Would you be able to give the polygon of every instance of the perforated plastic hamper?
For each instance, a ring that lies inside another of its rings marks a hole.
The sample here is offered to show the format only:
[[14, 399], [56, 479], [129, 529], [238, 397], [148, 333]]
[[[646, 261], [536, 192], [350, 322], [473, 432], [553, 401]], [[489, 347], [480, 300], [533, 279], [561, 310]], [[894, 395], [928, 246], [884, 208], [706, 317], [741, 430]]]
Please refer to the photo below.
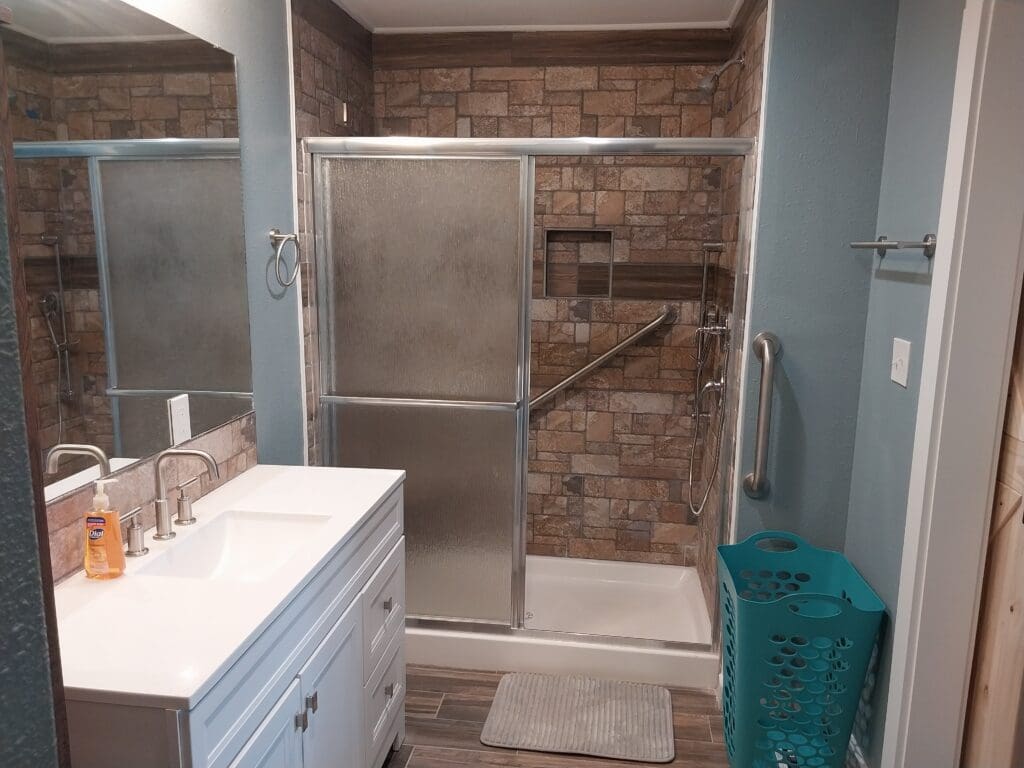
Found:
[[843, 554], [816, 548], [791, 533], [770, 531], [753, 535], [739, 544], [718, 546], [718, 567], [723, 666], [723, 712], [727, 749], [731, 768], [842, 768], [861, 691], [885, 606]]

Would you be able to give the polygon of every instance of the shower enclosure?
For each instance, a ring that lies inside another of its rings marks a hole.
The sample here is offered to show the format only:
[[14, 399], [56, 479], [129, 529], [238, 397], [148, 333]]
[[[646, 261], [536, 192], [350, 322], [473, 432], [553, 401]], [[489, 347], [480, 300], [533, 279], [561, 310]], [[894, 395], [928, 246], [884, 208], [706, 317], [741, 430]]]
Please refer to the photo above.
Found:
[[[703, 686], [714, 675], [713, 552], [722, 537], [723, 484], [733, 438], [708, 432], [730, 421], [728, 362], [729, 335], [742, 331], [733, 294], [745, 293], [741, 275], [744, 162], [753, 142], [743, 139], [394, 139], [307, 138], [315, 241], [322, 460], [326, 465], [405, 468], [409, 625], [414, 656], [438, 663], [487, 656], [529, 653], [533, 667], [543, 667], [541, 649], [571, 649], [578, 666], [598, 662], [592, 655], [628, 648], [635, 671], [647, 663], [650, 677]], [[673, 616], [666, 629], [639, 629], [626, 607]], [[569, 376], [574, 381], [531, 409], [529, 401]], [[620, 186], [607, 193], [595, 178], [615, 179]], [[593, 362], [613, 347], [622, 347], [600, 365]], [[691, 461], [689, 445], [700, 445], [701, 457]], [[690, 484], [699, 518], [689, 512]], [[672, 659], [677, 667], [666, 679], [663, 667]], [[589, 362], [587, 377], [571, 376]], [[642, 210], [646, 199], [662, 213]], [[733, 211], [721, 208], [731, 193]], [[737, 188], [725, 192], [726, 175]]]

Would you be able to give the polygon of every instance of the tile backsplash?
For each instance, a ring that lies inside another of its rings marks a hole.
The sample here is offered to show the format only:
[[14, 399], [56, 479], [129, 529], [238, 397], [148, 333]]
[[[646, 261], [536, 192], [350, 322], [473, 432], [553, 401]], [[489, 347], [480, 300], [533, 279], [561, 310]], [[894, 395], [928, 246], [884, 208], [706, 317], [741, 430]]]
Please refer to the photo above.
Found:
[[[256, 437], [254, 412], [249, 412], [176, 447], [206, 450], [216, 459], [220, 478], [212, 478], [199, 460], [179, 459], [165, 465], [163, 472], [168, 488], [172, 489], [197, 476], [201, 476], [200, 491], [192, 497], [197, 499], [256, 465]], [[82, 517], [90, 507], [94, 491], [91, 483], [48, 504], [47, 513], [52, 573], [55, 581], [65, 578], [82, 568], [84, 549]], [[150, 456], [114, 474], [116, 481], [107, 488], [113, 508], [122, 514], [143, 505], [143, 523], [147, 531], [155, 525], [155, 457]]]

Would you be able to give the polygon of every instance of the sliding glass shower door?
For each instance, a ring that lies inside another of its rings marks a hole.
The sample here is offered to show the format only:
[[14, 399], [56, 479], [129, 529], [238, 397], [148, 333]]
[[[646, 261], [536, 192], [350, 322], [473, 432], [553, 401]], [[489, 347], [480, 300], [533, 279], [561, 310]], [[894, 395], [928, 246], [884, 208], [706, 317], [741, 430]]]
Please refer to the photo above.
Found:
[[90, 176], [105, 321], [107, 369], [114, 420], [115, 453], [120, 456], [146, 456], [167, 446], [169, 434], [153, 427], [167, 422], [167, 398], [178, 393], [189, 393], [193, 434], [198, 434], [252, 409], [252, 378], [241, 193], [241, 170], [237, 156], [91, 157]]
[[313, 181], [317, 235], [325, 462], [337, 466], [395, 467], [407, 470], [405, 507], [407, 543], [407, 599], [410, 615], [506, 624], [513, 621], [514, 590], [521, 589], [520, 569], [522, 478], [519, 447], [525, 433], [524, 370], [524, 287], [528, 276], [524, 239], [524, 161], [519, 157], [385, 157], [317, 155]]

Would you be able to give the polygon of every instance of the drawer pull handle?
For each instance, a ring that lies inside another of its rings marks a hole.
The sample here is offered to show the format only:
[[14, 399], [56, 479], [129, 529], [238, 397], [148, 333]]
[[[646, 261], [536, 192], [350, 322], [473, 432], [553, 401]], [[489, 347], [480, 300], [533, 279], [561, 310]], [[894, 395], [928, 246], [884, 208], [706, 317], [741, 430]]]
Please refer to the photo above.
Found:
[[383, 608], [385, 612], [390, 612], [393, 610], [394, 604], [393, 598], [387, 598], [383, 603]]
[[311, 695], [307, 695], [305, 701], [307, 710], [311, 711], [312, 713], [316, 713], [318, 708], [318, 692], [314, 691]]
[[295, 727], [303, 732], [307, 730], [309, 721], [307, 711], [303, 711], [295, 716]]
[[393, 683], [389, 683], [384, 689], [385, 699], [391, 699], [394, 695], [394, 691], [395, 687]]

